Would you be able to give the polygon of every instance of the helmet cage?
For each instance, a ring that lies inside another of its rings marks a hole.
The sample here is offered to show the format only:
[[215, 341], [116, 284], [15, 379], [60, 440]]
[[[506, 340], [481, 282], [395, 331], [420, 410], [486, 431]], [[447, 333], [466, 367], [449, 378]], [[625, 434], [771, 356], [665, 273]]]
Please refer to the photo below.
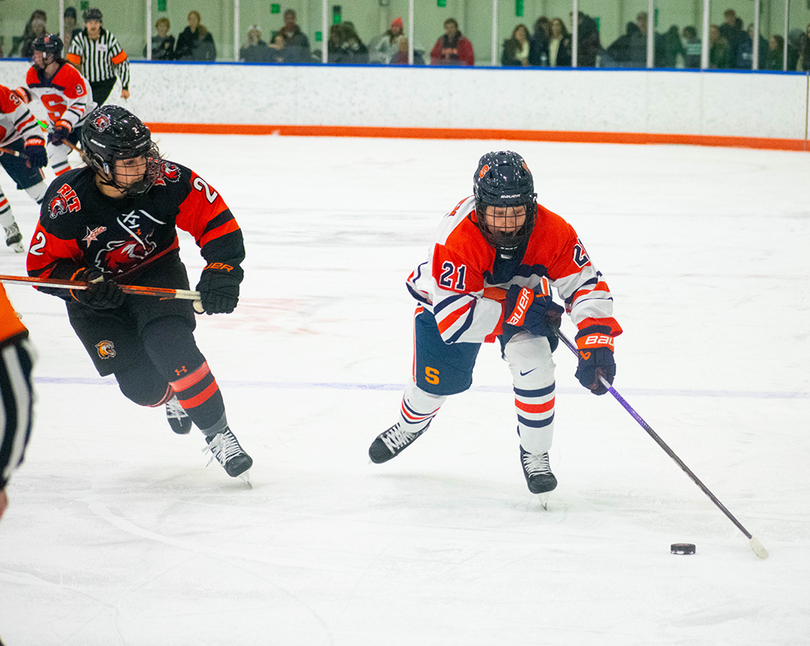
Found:
[[[533, 230], [536, 219], [537, 201], [531, 173], [521, 156], [513, 152], [506, 151], [486, 154], [480, 160], [474, 178], [474, 193], [478, 227], [487, 242], [500, 253], [512, 255], [527, 244]], [[491, 230], [486, 221], [486, 210], [487, 206], [519, 208], [523, 206], [525, 210], [525, 219], [522, 226], [518, 227], [517, 221], [522, 213], [506, 218], [507, 231]], [[510, 218], [514, 217], [513, 226], [508, 227]]]
[[[151, 132], [135, 115], [118, 106], [110, 105], [94, 110], [89, 116], [82, 129], [82, 153], [86, 163], [98, 174], [100, 182], [116, 189], [127, 197], [147, 192], [154, 184], [160, 173], [161, 159], [158, 147], [151, 139]], [[123, 182], [117, 175], [115, 161], [139, 158], [144, 157], [147, 163], [142, 177], [134, 182]]]

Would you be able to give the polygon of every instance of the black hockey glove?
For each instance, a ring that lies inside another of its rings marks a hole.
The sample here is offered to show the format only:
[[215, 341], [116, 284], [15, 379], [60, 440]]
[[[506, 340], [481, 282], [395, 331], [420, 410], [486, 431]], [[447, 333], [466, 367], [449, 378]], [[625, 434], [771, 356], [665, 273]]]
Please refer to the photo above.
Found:
[[46, 166], [48, 162], [48, 158], [45, 148], [45, 141], [42, 137], [34, 136], [27, 139], [24, 145], [24, 151], [27, 158], [27, 166], [31, 168], [41, 168]]
[[546, 279], [534, 290], [514, 285], [508, 290], [506, 297], [503, 318], [503, 342], [507, 342], [522, 329], [534, 335], [556, 337], [556, 330], [560, 326], [561, 318], [564, 308], [553, 302], [548, 285]]
[[224, 313], [232, 313], [238, 304], [240, 286], [243, 276], [243, 270], [237, 265], [216, 262], [205, 267], [201, 275], [197, 288], [200, 293], [202, 307], [207, 314]]
[[61, 119], [55, 122], [53, 130], [48, 134], [48, 141], [56, 146], [62, 145], [64, 139], [66, 139], [72, 130], [70, 123]]
[[102, 274], [94, 269], [84, 269], [78, 271], [72, 276], [72, 280], [85, 281], [92, 284], [85, 290], [70, 290], [72, 297], [80, 303], [97, 310], [112, 309], [120, 307], [124, 302], [125, 295], [118, 284], [110, 280], [104, 280]]
[[599, 378], [600, 375], [611, 385], [617, 372], [613, 354], [614, 346], [614, 336], [610, 326], [592, 325], [581, 330], [575, 337], [578, 350], [579, 363], [575, 375], [582, 385], [598, 396], [606, 393], [607, 389]]

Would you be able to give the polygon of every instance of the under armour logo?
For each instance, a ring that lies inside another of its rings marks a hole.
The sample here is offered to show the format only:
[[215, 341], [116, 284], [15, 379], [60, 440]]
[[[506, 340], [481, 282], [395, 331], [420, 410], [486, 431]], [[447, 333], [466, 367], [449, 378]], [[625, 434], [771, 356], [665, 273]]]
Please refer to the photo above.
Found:
[[183, 373], [187, 373], [187, 370], [185, 366], [180, 367], [182, 368], [176, 369], [175, 368], [175, 373], [179, 376]]

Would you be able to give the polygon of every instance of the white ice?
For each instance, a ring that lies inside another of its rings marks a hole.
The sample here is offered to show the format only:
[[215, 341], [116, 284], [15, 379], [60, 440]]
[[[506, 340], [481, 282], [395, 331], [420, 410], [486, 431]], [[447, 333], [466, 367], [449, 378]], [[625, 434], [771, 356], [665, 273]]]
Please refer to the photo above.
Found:
[[[191, 166], [222, 193], [244, 230], [248, 253], [242, 302], [233, 316], [200, 317], [196, 337], [223, 390], [232, 427], [255, 460], [252, 491], [214, 465], [204, 468], [201, 435], [174, 436], [160, 410], [139, 408], [124, 399], [111, 379], [99, 379], [68, 323], [62, 302], [25, 286], [6, 287], [38, 348], [36, 425], [26, 461], [9, 485], [10, 508], [0, 524], [0, 633], [7, 646], [214, 645], [604, 645], [803, 644], [810, 642], [810, 424], [809, 155], [800, 153], [679, 146], [626, 146], [501, 142], [162, 135], [160, 144], [169, 158]], [[471, 191], [471, 175], [482, 152], [507, 147], [523, 153], [534, 172], [540, 202], [572, 222], [615, 295], [616, 315], [626, 331], [617, 341], [618, 390], [770, 553], [768, 560], [758, 559], [741, 533], [612, 397], [592, 397], [574, 380], [575, 360], [563, 347], [556, 352], [558, 395], [552, 465], [560, 483], [545, 512], [527, 490], [520, 467], [509, 374], [494, 345], [482, 349], [472, 390], [449, 400], [427, 434], [390, 464], [372, 465], [366, 453], [372, 439], [394, 421], [411, 364], [411, 300], [403, 284], [410, 269], [423, 260], [440, 217]], [[3, 176], [1, 180], [27, 238], [33, 233], [36, 207]], [[195, 285], [202, 262], [189, 235], [182, 236], [183, 255]], [[0, 274], [24, 274], [24, 257], [0, 250]], [[695, 542], [695, 556], [670, 555], [672, 542]]]

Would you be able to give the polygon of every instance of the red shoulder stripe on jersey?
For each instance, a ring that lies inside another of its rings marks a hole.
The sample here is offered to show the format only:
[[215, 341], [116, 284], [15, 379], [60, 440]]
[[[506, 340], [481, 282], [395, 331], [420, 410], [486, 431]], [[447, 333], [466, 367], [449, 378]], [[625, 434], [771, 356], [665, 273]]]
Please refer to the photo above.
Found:
[[203, 235], [204, 236], [198, 241], [201, 248], [210, 241], [232, 232], [240, 229], [235, 219], [232, 219], [219, 226]]

